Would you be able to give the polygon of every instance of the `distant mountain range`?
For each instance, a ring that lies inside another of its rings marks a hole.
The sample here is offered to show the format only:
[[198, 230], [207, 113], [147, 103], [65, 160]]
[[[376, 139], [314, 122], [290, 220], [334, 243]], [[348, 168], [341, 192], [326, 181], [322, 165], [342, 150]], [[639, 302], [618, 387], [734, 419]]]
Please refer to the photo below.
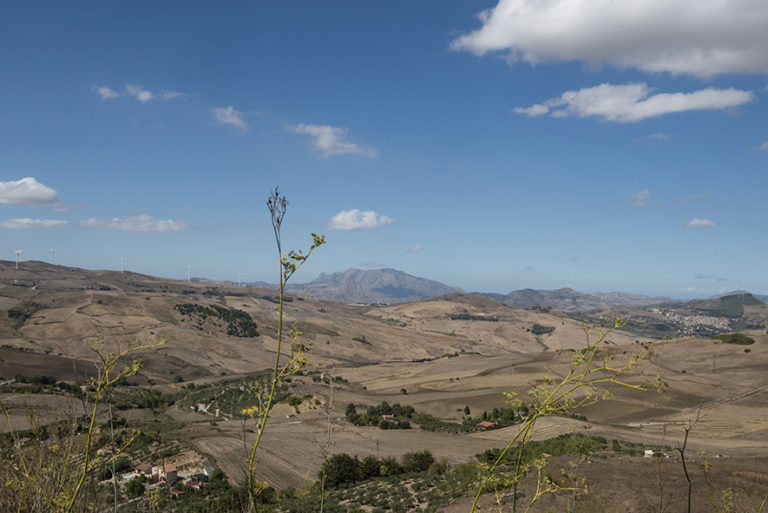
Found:
[[[389, 268], [370, 270], [350, 269], [330, 274], [321, 273], [314, 281], [302, 284], [289, 284], [288, 290], [309, 296], [351, 303], [394, 303], [410, 301], [464, 291], [440, 282], [410, 275], [401, 271]], [[641, 308], [664, 303], [683, 303], [687, 301], [665, 297], [653, 297], [641, 294], [631, 294], [622, 292], [596, 293], [583, 293], [570, 288], [550, 290], [536, 290], [528, 288], [512, 291], [507, 294], [476, 292], [471, 294], [489, 298], [509, 306], [550, 308], [565, 312], [596, 312], [618, 307], [630, 307]], [[243, 284], [250, 288], [269, 288], [276, 289], [277, 285], [260, 281]], [[233, 281], [216, 281], [199, 278], [192, 278], [197, 283], [220, 283], [236, 285]], [[734, 291], [714, 297], [749, 293], [745, 291]], [[761, 301], [768, 302], [768, 295], [753, 295]]]
[[[460, 288], [448, 286], [436, 281], [413, 276], [398, 270], [387, 268], [372, 270], [362, 270], [351, 268], [345, 271], [328, 274], [322, 273], [314, 280], [308, 283], [300, 284], [289, 283], [287, 289], [300, 294], [350, 303], [360, 303], [364, 304], [405, 302], [464, 291]], [[277, 289], [278, 285], [259, 281], [243, 284], [250, 288], [266, 288]], [[193, 277], [193, 281], [200, 283], [223, 283], [236, 286], [236, 281], [216, 281]]]

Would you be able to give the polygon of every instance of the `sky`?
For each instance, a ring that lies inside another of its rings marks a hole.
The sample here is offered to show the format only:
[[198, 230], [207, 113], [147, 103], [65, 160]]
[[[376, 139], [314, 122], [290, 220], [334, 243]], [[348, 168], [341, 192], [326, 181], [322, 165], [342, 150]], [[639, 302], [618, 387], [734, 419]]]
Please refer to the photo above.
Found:
[[307, 249], [314, 231], [328, 239], [292, 280], [299, 283], [352, 267], [367, 269], [389, 267], [472, 291], [507, 292], [523, 288], [629, 292], [676, 297], [702, 297], [737, 289], [768, 294], [768, 24], [768, 4], [763, 0], [670, 0], [310, 1], [287, 2], [0, 2], [0, 260], [41, 260], [90, 269], [121, 269], [184, 280], [190, 274], [211, 279], [277, 282], [277, 254], [265, 200], [276, 186], [290, 201], [283, 225], [283, 249]]

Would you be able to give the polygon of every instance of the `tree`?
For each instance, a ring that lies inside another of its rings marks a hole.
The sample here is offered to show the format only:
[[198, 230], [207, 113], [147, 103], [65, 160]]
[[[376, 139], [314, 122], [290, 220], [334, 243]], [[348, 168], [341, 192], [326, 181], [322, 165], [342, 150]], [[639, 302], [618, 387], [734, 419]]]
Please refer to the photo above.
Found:
[[361, 472], [361, 480], [365, 480], [381, 476], [381, 464], [379, 460], [373, 455], [369, 455], [362, 460], [360, 468]]
[[380, 476], [390, 476], [400, 474], [403, 472], [403, 469], [399, 462], [393, 457], [386, 457], [381, 459], [380, 464]]
[[406, 453], [402, 458], [402, 465], [405, 471], [410, 472], [419, 472], [426, 471], [436, 460], [428, 449], [425, 449], [421, 451]]
[[342, 484], [347, 483], [352, 483], [361, 480], [361, 463], [357, 457], [353, 457], [345, 453], [340, 453], [332, 456], [324, 463], [322, 472], [325, 476], [326, 484], [331, 487], [337, 487]]
[[145, 490], [144, 486], [139, 478], [134, 478], [129, 481], [126, 485], [126, 493], [129, 497], [134, 498], [143, 495]]

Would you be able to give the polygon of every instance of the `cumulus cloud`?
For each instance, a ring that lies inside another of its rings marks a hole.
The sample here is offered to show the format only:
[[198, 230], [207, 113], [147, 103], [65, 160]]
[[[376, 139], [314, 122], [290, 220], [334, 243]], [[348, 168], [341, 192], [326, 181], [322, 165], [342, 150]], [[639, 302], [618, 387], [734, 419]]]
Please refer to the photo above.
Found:
[[114, 218], [108, 221], [100, 220], [93, 218], [81, 221], [80, 225], [86, 227], [111, 229], [129, 231], [152, 232], [177, 231], [183, 230], [188, 227], [186, 223], [170, 220], [158, 220], [149, 215], [144, 214], [136, 216], [124, 218]]
[[408, 253], [412, 253], [422, 251], [423, 249], [424, 248], [420, 245], [413, 245], [415, 246], [411, 246], [407, 251]]
[[119, 93], [107, 86], [95, 86], [91, 89], [100, 96], [102, 100], [109, 99], [114, 99], [119, 97], [120, 95]]
[[630, 195], [630, 206], [639, 207], [648, 206], [646, 201], [650, 196], [650, 192], [646, 189]]
[[132, 85], [126, 85], [125, 88], [126, 94], [133, 96], [142, 103], [145, 103], [153, 99], [156, 96], [151, 92], [141, 87], [142, 86]]
[[248, 126], [243, 119], [243, 113], [235, 109], [231, 106], [224, 108], [213, 108], [211, 111], [215, 122], [219, 125], [229, 125], [242, 130], [247, 130]]
[[395, 219], [389, 217], [372, 211], [361, 211], [357, 209], [353, 209], [348, 211], [341, 211], [332, 218], [328, 224], [328, 230], [351, 230], [365, 228], [372, 228], [380, 226], [387, 225], [394, 223]]
[[1, 222], [0, 221], [0, 226], [5, 228], [14, 229], [41, 228], [49, 228], [65, 226], [69, 224], [67, 221], [54, 219], [43, 219], [21, 218], [17, 218]]
[[617, 85], [604, 83], [597, 86], [567, 91], [560, 96], [550, 99], [543, 103], [523, 108], [519, 107], [514, 109], [515, 113], [531, 117], [549, 114], [553, 117], [575, 116], [579, 117], [600, 116], [606, 121], [619, 122], [636, 122], [647, 118], [656, 117], [666, 114], [695, 110], [712, 110], [740, 106], [753, 100], [754, 96], [753, 92], [730, 88], [726, 89], [707, 88], [689, 93], [666, 93], [650, 94], [653, 90], [643, 83]]
[[58, 204], [58, 195], [57, 191], [39, 182], [34, 177], [26, 177], [16, 181], [0, 182], [0, 204], [21, 204], [33, 206], [52, 206]]
[[297, 133], [311, 135], [313, 138], [313, 145], [316, 150], [320, 151], [323, 157], [327, 157], [344, 154], [361, 154], [372, 158], [376, 157], [377, 153], [375, 149], [349, 142], [345, 140], [348, 130], [344, 128], [325, 125], [297, 124], [299, 125], [288, 125], [286, 128]]
[[768, 73], [768, 11], [763, 0], [722, 1], [718, 0], [631, 0], [614, 1], [600, 0], [499, 0], [496, 6], [480, 13], [481, 28], [454, 39], [450, 47], [482, 55], [494, 51], [508, 52], [508, 60], [532, 63], [580, 61], [595, 65], [608, 64], [623, 68], [634, 68], [648, 72], [662, 72], [708, 76], [725, 73]]
[[686, 226], [693, 227], [714, 227], [718, 224], [711, 220], [703, 218], [695, 218], [690, 221], [686, 222]]

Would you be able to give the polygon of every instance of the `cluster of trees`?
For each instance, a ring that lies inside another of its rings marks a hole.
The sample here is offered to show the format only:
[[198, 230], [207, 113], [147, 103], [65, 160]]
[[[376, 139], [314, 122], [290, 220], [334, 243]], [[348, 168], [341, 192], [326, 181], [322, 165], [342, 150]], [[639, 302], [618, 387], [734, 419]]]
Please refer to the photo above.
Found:
[[182, 315], [193, 316], [203, 320], [210, 317], [224, 321], [227, 326], [226, 334], [236, 337], [255, 337], [259, 336], [256, 325], [249, 314], [244, 311], [232, 308], [228, 308], [217, 305], [206, 306], [192, 303], [176, 304], [175, 309]]
[[23, 301], [21, 304], [8, 309], [7, 314], [10, 319], [14, 320], [13, 327], [16, 328], [23, 326], [27, 319], [40, 309], [42, 309], [42, 305], [29, 301]]
[[501, 427], [512, 425], [521, 422], [528, 413], [528, 407], [522, 404], [516, 412], [514, 408], [509, 407], [495, 408], [491, 411], [483, 411], [480, 420], [485, 421], [495, 422]]
[[[589, 455], [599, 451], [608, 449], [608, 442], [604, 437], [585, 435], [578, 433], [560, 435], [554, 438], [542, 441], [527, 441], [523, 454], [523, 462], [531, 461], [545, 453], [555, 456], [570, 454], [576, 454]], [[483, 463], [492, 464], [497, 460], [503, 449], [489, 449], [481, 453], [477, 454], [476, 458]], [[513, 464], [518, 458], [518, 448], [514, 448], [505, 454], [504, 463]], [[616, 444], [614, 442], [614, 451], [618, 451]]]
[[107, 400], [114, 405], [117, 410], [125, 410], [134, 408], [145, 409], [151, 409], [164, 408], [175, 404], [178, 398], [177, 394], [164, 394], [158, 390], [153, 388], [147, 389], [143, 388], [139, 388], [135, 390], [121, 391], [112, 394]]
[[382, 429], [410, 429], [411, 425], [410, 420], [415, 413], [415, 409], [411, 406], [396, 403], [392, 405], [383, 400], [378, 406], [371, 406], [367, 408], [366, 412], [361, 414], [357, 413], [357, 406], [353, 403], [349, 403], [346, 408], [346, 420], [351, 423], [357, 426], [377, 426]]
[[334, 488], [347, 484], [351, 484], [379, 477], [384, 477], [409, 473], [423, 472], [429, 470], [432, 466], [435, 470], [439, 465], [442, 469], [445, 465], [436, 464], [435, 459], [428, 449], [404, 454], [399, 462], [395, 457], [386, 457], [379, 459], [371, 455], [361, 460], [357, 457], [344, 453], [335, 454], [326, 460], [318, 478], [325, 481], [326, 486]]
[[465, 311], [461, 313], [455, 314], [450, 314], [449, 316], [451, 320], [464, 320], [479, 321], [494, 322], [498, 322], [498, 317], [494, 316], [477, 315], [471, 314]]
[[730, 333], [728, 334], [723, 334], [712, 337], [713, 338], [729, 344], [744, 345], [751, 345], [755, 343], [755, 340], [752, 338], [740, 333]]
[[412, 423], [419, 425], [421, 429], [436, 432], [465, 433], [477, 431], [479, 422], [484, 421], [495, 422], [500, 427], [508, 426], [522, 422], [523, 418], [527, 415], [528, 409], [524, 404], [517, 411], [511, 407], [495, 408], [491, 411], [484, 411], [479, 419], [471, 417], [469, 407], [464, 408], [464, 418], [462, 422], [446, 421], [425, 413], [416, 412], [412, 406], [396, 404], [391, 405], [385, 401], [376, 406], [369, 406], [364, 413], [357, 413], [357, 406], [353, 403], [349, 403], [346, 408], [346, 420], [357, 426], [377, 426], [382, 429], [410, 429]]
[[530, 331], [535, 335], [540, 335], [547, 334], [551, 333], [555, 331], [555, 327], [542, 325], [535, 323]]

